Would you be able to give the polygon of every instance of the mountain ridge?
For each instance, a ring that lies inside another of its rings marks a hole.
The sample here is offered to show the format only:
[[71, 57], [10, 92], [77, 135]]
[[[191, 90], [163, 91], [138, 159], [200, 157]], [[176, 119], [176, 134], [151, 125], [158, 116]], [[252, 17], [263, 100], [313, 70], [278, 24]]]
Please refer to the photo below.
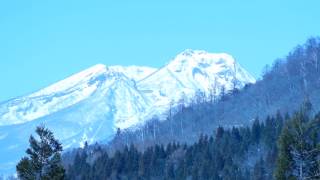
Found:
[[[44, 124], [48, 126], [62, 142], [65, 148], [69, 148], [83, 146], [84, 142], [92, 143], [97, 142], [107, 142], [111, 140], [116, 133], [118, 128], [135, 130], [149, 120], [156, 116], [163, 117], [167, 117], [167, 113], [171, 106], [176, 106], [183, 95], [186, 104], [191, 102], [198, 91], [204, 91], [203, 93], [208, 95], [210, 89], [200, 88], [196, 87], [204, 87], [202, 80], [208, 83], [213, 81], [216, 78], [226, 85], [226, 91], [233, 89], [232, 77], [227, 77], [233, 75], [233, 67], [227, 65], [223, 68], [225, 75], [217, 78], [214, 73], [211, 72], [206, 68], [217, 65], [214, 62], [207, 67], [192, 67], [186, 70], [187, 72], [180, 71], [180, 73], [166, 71], [170, 63], [168, 64], [157, 70], [153, 68], [133, 66], [128, 67], [97, 65], [75, 74], [65, 79], [34, 93], [2, 103], [0, 107], [0, 143], [1, 147], [5, 147], [0, 152], [4, 154], [14, 150], [16, 152], [10, 156], [4, 161], [0, 161], [0, 170], [9, 162], [16, 162], [20, 157], [27, 146], [27, 135], [32, 133], [35, 127], [40, 124]], [[250, 76], [252, 76], [240, 66], [236, 67], [247, 73], [236, 88], [241, 88], [248, 83], [254, 83]], [[190, 58], [186, 57], [188, 61], [192, 61], [210, 58], [211, 53], [207, 53], [208, 56], [202, 57], [195, 54]], [[197, 74], [197, 78], [184, 75], [192, 73], [192, 68], [197, 68], [204, 73]], [[216, 56], [216, 60], [223, 59], [223, 56]], [[220, 91], [217, 86], [217, 91], [215, 95], [219, 95]], [[171, 62], [177, 61], [178, 55]], [[180, 80], [181, 85], [177, 86]], [[189, 82], [188, 78], [193, 78]], [[149, 80], [151, 77], [156, 79]], [[197, 66], [197, 63], [191, 66]], [[142, 78], [143, 75], [148, 78]]]

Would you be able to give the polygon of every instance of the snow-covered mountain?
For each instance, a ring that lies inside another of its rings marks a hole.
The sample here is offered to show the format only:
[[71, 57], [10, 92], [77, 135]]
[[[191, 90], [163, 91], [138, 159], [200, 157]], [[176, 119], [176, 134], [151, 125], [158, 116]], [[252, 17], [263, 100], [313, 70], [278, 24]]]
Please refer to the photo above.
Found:
[[204, 51], [188, 49], [176, 56], [171, 62], [146, 78], [138, 82], [138, 89], [144, 92], [144, 93], [152, 102], [154, 111], [158, 111], [158, 115], [166, 111], [170, 103], [189, 102], [194, 97], [197, 92], [202, 92], [207, 96], [212, 95], [218, 97], [222, 90], [226, 92], [235, 88], [239, 89], [245, 86], [245, 84], [254, 83], [255, 79], [235, 61], [233, 57], [224, 53], [214, 54]]
[[68, 148], [81, 146], [85, 141], [92, 143], [99, 141], [106, 142], [112, 138], [117, 128], [124, 129], [138, 126], [154, 116], [161, 116], [168, 110], [170, 103], [177, 104], [182, 98], [184, 103], [190, 102], [197, 92], [219, 95], [222, 89], [229, 90], [235, 88], [241, 88], [248, 83], [254, 83], [255, 79], [247, 72], [228, 54], [213, 54], [201, 51], [186, 50], [175, 57], [170, 63], [159, 69], [134, 66], [125, 67], [119, 66], [107, 66], [99, 64], [32, 94], [7, 101], [0, 104], [0, 154], [11, 154], [0, 159], [0, 173], [14, 171], [14, 165], [21, 157], [28, 144], [28, 138], [38, 124], [44, 124], [54, 131], [55, 136], [63, 143], [64, 148]]
[[[11, 100], [0, 104], [0, 125], [7, 125], [25, 123], [59, 111], [76, 104], [92, 96], [98, 90], [104, 89], [108, 90], [112, 84], [112, 80], [121, 79], [127, 82], [131, 88], [135, 89], [135, 82], [155, 71], [154, 68], [141, 67], [131, 66], [127, 67], [115, 66], [106, 67], [105, 65], [99, 64], [52, 85], [39, 91], [27, 96]], [[120, 88], [115, 91], [117, 95], [123, 93], [124, 88]], [[125, 106], [126, 102], [120, 102], [117, 105]], [[121, 96], [115, 100], [120, 101]], [[133, 97], [131, 93], [129, 97]], [[120, 81], [116, 83], [122, 82]]]

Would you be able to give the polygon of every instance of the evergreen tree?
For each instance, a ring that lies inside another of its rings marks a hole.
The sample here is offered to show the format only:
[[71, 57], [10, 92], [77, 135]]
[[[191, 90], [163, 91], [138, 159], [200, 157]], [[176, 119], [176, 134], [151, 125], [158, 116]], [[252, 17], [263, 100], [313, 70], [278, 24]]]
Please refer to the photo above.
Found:
[[253, 143], [257, 143], [258, 144], [260, 139], [261, 133], [261, 126], [260, 122], [258, 118], [256, 118], [253, 123], [252, 128], [252, 141]]
[[316, 120], [309, 121], [303, 112], [300, 112], [295, 115], [292, 120], [289, 121], [284, 128], [279, 140], [279, 152], [277, 168], [275, 174], [276, 179], [284, 180], [287, 179], [297, 179], [301, 180], [306, 179], [320, 179], [320, 167], [319, 160], [320, 156], [319, 135], [319, 125]]
[[167, 170], [166, 175], [167, 179], [171, 180], [175, 179], [174, 171], [174, 167], [172, 163], [170, 163], [167, 168]]
[[285, 116], [285, 120], [278, 111], [275, 117], [271, 116], [262, 121], [256, 120], [251, 127], [235, 127], [227, 128], [219, 127], [212, 136], [200, 135], [198, 141], [193, 144], [188, 144], [181, 145], [175, 142], [168, 143], [164, 149], [164, 145], [153, 144], [143, 151], [139, 151], [134, 145], [124, 147], [108, 155], [108, 149], [101, 149], [101, 154], [87, 153], [83, 154], [83, 150], [79, 149], [75, 155], [74, 162], [72, 166], [68, 169], [68, 179], [131, 179], [136, 180], [141, 179], [176, 179], [180, 180], [189, 179], [212, 179], [216, 180], [229, 179], [247, 180], [248, 179], [273, 179], [278, 153], [279, 152], [282, 156], [278, 158], [277, 172], [277, 179], [297, 179], [293, 169], [297, 169], [301, 158], [295, 152], [308, 152], [306, 151], [293, 151], [292, 149], [298, 149], [299, 139], [294, 129], [300, 129], [304, 132], [303, 138], [311, 149], [316, 149], [309, 154], [307, 168], [303, 167], [304, 171], [309, 168], [308, 172], [314, 172], [311, 179], [317, 179], [317, 175], [319, 168], [319, 154], [315, 147], [319, 147], [320, 133], [319, 129], [320, 123], [320, 114], [316, 116], [315, 120], [311, 121], [304, 115], [297, 116], [302, 122], [303, 126], [299, 126], [293, 123], [287, 123], [278, 144], [283, 144], [279, 151], [276, 143], [279, 138], [280, 130], [283, 126], [283, 121], [293, 121], [294, 120], [288, 120], [289, 116]]
[[265, 180], [269, 179], [267, 178], [266, 177], [265, 162], [264, 161], [261, 157], [260, 159], [256, 164], [254, 168], [253, 174], [253, 178], [251, 179], [256, 180]]
[[62, 146], [59, 141], [55, 139], [53, 133], [48, 129], [43, 126], [36, 127], [36, 132], [39, 138], [37, 139], [31, 135], [29, 140], [30, 146], [26, 152], [29, 157], [25, 157], [21, 159], [21, 161], [17, 164], [16, 168], [19, 179], [26, 180], [59, 180], [64, 179], [65, 175], [65, 171], [61, 163], [61, 156]]

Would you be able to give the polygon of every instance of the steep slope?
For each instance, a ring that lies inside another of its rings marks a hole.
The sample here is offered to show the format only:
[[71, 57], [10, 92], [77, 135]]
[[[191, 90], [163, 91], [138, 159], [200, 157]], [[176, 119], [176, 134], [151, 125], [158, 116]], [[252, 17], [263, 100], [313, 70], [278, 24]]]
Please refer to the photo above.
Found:
[[205, 51], [193, 50], [188, 49], [178, 55], [168, 64], [144, 79], [138, 82], [138, 88], [146, 94], [153, 102], [154, 111], [159, 111], [160, 114], [166, 111], [171, 103], [176, 104], [181, 102], [186, 103], [190, 102], [193, 97], [199, 92], [204, 93], [204, 96], [219, 96], [222, 92], [224, 93], [235, 88], [240, 89], [246, 84], [255, 82], [255, 79], [236, 62], [232, 56], [224, 53], [217, 54], [209, 53]]
[[106, 71], [106, 67], [103, 65], [96, 65], [86, 70], [72, 76], [66, 79], [54, 84], [46, 88], [32, 94], [24, 97], [14, 99], [0, 104], [0, 125], [18, 124], [27, 122], [44, 116], [53, 113], [70, 106], [75, 104], [85, 99], [91, 95], [96, 90], [99, 83], [93, 83], [93, 79], [96, 77], [104, 77], [102, 76]]
[[218, 102], [202, 102], [181, 108], [171, 117], [170, 121], [160, 121], [156, 118], [152, 121], [150, 121], [137, 132], [123, 132], [121, 136], [114, 141], [114, 144], [119, 144], [119, 140], [127, 139], [127, 142], [136, 144], [139, 147], [145, 148], [145, 146], [159, 143], [165, 144], [172, 141], [184, 143], [190, 143], [194, 142], [198, 139], [200, 134], [210, 134], [220, 126], [227, 127], [227, 128], [250, 125], [256, 117], [261, 120], [270, 119], [270, 115], [278, 116], [278, 113], [291, 115], [295, 111], [299, 110], [303, 104], [310, 104], [305, 102], [309, 101], [312, 105], [312, 112], [316, 113], [320, 111], [320, 38], [314, 39], [312, 38], [303, 45], [297, 47], [284, 58], [275, 61], [272, 67], [264, 74], [262, 79], [251, 85], [247, 85], [239, 91], [234, 91], [224, 95]]
[[[154, 71], [154, 68], [136, 67], [119, 67], [113, 66], [107, 68], [105, 65], [99, 64], [74, 75], [68, 78], [32, 94], [24, 97], [14, 99], [0, 104], [0, 125], [7, 125], [24, 123], [54, 113], [78, 103], [92, 96], [101, 86], [106, 80], [109, 80], [110, 72], [119, 73], [126, 73], [122, 75], [128, 76], [134, 80], [140, 79]], [[127, 79], [127, 81], [131, 81], [131, 79]], [[134, 81], [131, 85], [134, 86]]]
[[27, 146], [29, 136], [38, 124], [44, 124], [53, 131], [57, 138], [61, 140], [65, 149], [82, 146], [86, 140], [88, 143], [103, 142], [108, 143], [115, 134], [117, 128], [126, 129], [133, 131], [138, 129], [154, 117], [165, 117], [170, 106], [175, 106], [179, 103], [189, 104], [198, 92], [208, 95], [213, 93], [217, 97], [222, 91], [226, 91], [236, 88], [242, 88], [245, 84], [256, 82], [229, 54], [211, 54], [204, 51], [197, 51], [187, 50], [180, 54], [171, 62], [159, 70], [153, 68], [133, 66], [128, 67], [97, 65], [30, 95], [10, 100], [0, 104], [0, 148], [0, 154], [11, 154], [0, 160], [0, 173], [14, 171], [14, 165], [22, 155]]
[[[7, 172], [13, 172], [15, 163], [21, 158], [28, 144], [28, 138], [38, 124], [44, 124], [53, 131], [56, 137], [62, 142], [65, 149], [82, 146], [85, 141], [92, 143], [110, 140], [116, 132], [116, 128], [127, 128], [139, 122], [140, 118], [147, 109], [149, 105], [147, 100], [135, 87], [135, 82], [131, 80], [121, 73], [108, 69], [104, 69], [103, 72], [96, 76], [89, 76], [87, 83], [84, 79], [79, 83], [75, 83], [75, 86], [95, 88], [90, 94], [90, 98], [83, 98], [76, 103], [47, 115], [37, 119], [23, 123], [3, 126], [0, 126], [0, 154], [6, 154], [6, 157], [1, 157], [0, 164], [0, 173]], [[38, 98], [45, 94], [52, 94], [51, 88], [56, 86], [52, 86], [28, 97], [36, 96]], [[62, 88], [74, 93], [71, 89], [76, 89], [76, 92], [80, 91], [80, 88], [70, 87], [67, 84], [68, 88]], [[67, 97], [72, 96], [68, 93]], [[64, 97], [62, 101], [67, 100]], [[66, 83], [58, 83], [61, 85]]]

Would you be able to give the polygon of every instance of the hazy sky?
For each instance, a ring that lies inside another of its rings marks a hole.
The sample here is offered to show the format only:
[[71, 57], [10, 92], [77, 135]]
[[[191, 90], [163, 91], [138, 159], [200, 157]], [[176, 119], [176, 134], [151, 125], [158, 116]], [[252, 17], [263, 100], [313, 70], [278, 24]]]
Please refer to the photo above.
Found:
[[198, 0], [162, 0], [157, 2], [149, 0], [142, 1], [132, 0], [103, 0], [99, 1], [91, 0], [41, 0], [37, 1], [23, 0], [9, 0], [0, 2], [0, 78], [1, 86], [0, 101], [10, 98], [30, 93], [98, 63], [109, 65], [141, 65], [159, 67], [165, 64], [177, 54], [187, 48], [206, 50], [210, 52], [226, 52], [234, 56], [241, 65], [258, 78], [262, 69], [265, 64], [271, 64], [275, 58], [284, 56], [296, 45], [304, 42], [308, 37], [320, 35], [320, 0], [263, 0]]

